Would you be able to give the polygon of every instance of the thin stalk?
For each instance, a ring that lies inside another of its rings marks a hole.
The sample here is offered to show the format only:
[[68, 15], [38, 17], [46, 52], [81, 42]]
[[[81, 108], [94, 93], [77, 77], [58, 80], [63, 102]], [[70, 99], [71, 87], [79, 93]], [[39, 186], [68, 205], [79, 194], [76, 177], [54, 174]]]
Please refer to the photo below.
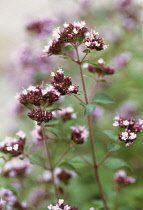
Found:
[[90, 102], [94, 94], [96, 89], [99, 82], [99, 77], [96, 81], [96, 82], [93, 88], [89, 97], [89, 100]]
[[58, 192], [55, 181], [54, 176], [54, 167], [52, 166], [51, 157], [49, 149], [47, 145], [45, 132], [44, 125], [42, 125], [42, 130], [44, 145], [46, 154], [48, 162], [49, 162], [50, 169], [52, 177], [52, 182], [54, 187], [56, 199], [59, 199]]
[[76, 54], [77, 54], [78, 62], [77, 62], [79, 66], [80, 71], [80, 75], [82, 83], [84, 94], [86, 104], [88, 104], [88, 99], [85, 86], [83, 74], [82, 72], [82, 68], [80, 59], [77, 46], [75, 46]]
[[83, 102], [78, 96], [74, 95], [79, 101]]
[[83, 161], [93, 168], [93, 164], [91, 163], [79, 153], [76, 151], [73, 152], [80, 157]]
[[[91, 123], [91, 119], [90, 115], [87, 116], [88, 122], [89, 131], [90, 139], [90, 144], [92, 156], [93, 161], [94, 171], [95, 176], [98, 186], [98, 187], [102, 201], [103, 201], [105, 209], [108, 210], [109, 210], [103, 191], [99, 175], [97, 163], [96, 158], [95, 150], [94, 145], [93, 134], [91, 128], [92, 128]], [[79, 66], [80, 73], [82, 84], [83, 89], [84, 93], [84, 97], [85, 97], [86, 104], [88, 104], [88, 100], [87, 95], [85, 84], [83, 76], [82, 68], [80, 59], [77, 46], [75, 46], [76, 54], [77, 54], [78, 62], [77, 62]]]
[[68, 152], [70, 150], [71, 146], [69, 146], [64, 152], [57, 162], [55, 163], [54, 168], [57, 167], [57, 166], [65, 156]]
[[98, 166], [102, 166], [101, 165], [107, 158], [110, 154], [112, 152], [107, 152], [106, 154], [97, 166], [100, 167]]
[[47, 170], [51, 170], [46, 166], [33, 159], [27, 154], [24, 153], [25, 158], [26, 157], [33, 162], [38, 165]]

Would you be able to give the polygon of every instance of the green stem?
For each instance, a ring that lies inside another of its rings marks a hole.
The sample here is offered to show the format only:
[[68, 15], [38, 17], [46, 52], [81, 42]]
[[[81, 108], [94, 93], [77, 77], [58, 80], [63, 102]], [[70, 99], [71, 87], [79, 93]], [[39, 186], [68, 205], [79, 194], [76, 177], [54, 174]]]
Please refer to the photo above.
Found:
[[[102, 201], [103, 201], [105, 209], [108, 210], [109, 210], [104, 194], [101, 183], [100, 179], [99, 174], [96, 158], [96, 155], [94, 145], [93, 134], [91, 129], [92, 129], [91, 123], [91, 119], [90, 115], [87, 116], [88, 122], [89, 131], [90, 139], [90, 144], [92, 156], [93, 162], [94, 172], [95, 176], [98, 186], [98, 187]], [[77, 46], [75, 46], [76, 54], [77, 54], [78, 62], [77, 62], [79, 66], [80, 73], [82, 84], [83, 89], [84, 93], [84, 97], [85, 97], [86, 104], [88, 104], [88, 100], [85, 84], [83, 76], [82, 68], [80, 59]]]
[[42, 130], [44, 145], [46, 154], [48, 162], [49, 162], [50, 169], [52, 177], [52, 182], [54, 187], [56, 199], [59, 199], [57, 187], [55, 182], [54, 173], [54, 169], [55, 169], [52, 164], [51, 157], [49, 149], [47, 145], [45, 131], [44, 125], [42, 125]]
[[102, 165], [102, 164], [107, 158], [110, 154], [112, 152], [107, 152], [106, 154], [97, 166], [98, 166], [98, 167]]
[[69, 146], [64, 152], [57, 162], [55, 163], [54, 168], [57, 167], [57, 166], [65, 156], [68, 152], [70, 150], [71, 146]]

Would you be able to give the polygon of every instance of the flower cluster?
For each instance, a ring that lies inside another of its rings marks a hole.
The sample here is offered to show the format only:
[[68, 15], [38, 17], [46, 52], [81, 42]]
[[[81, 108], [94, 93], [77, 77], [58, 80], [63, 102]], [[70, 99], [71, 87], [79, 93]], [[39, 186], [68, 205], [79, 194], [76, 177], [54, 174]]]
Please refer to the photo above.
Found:
[[63, 199], [59, 199], [56, 205], [54, 207], [51, 203], [47, 208], [50, 210], [78, 210], [78, 208], [76, 207], [71, 207], [70, 205], [66, 204], [65, 204]]
[[55, 89], [59, 92], [60, 92], [61, 95], [72, 94], [72, 93], [77, 94], [78, 90], [78, 86], [74, 85], [72, 85], [71, 77], [68, 76], [64, 76], [64, 71], [61, 69], [59, 69], [58, 71], [57, 69], [57, 73], [51, 72], [51, 76], [55, 79], [52, 81], [51, 82], [51, 83]]
[[85, 35], [85, 39], [82, 41], [85, 43], [86, 47], [92, 50], [93, 49], [97, 50], [98, 51], [105, 50], [107, 47], [107, 45], [105, 45], [103, 38], [98, 37], [96, 36], [100, 34], [94, 30], [92, 31], [91, 29], [91, 31], [86, 33]]
[[60, 30], [60, 27], [57, 27], [57, 28], [53, 30], [53, 35], [52, 35], [54, 39], [49, 41], [48, 44], [49, 45], [46, 45], [44, 50], [43, 51], [46, 55], [50, 55], [48, 56], [55, 54], [53, 55], [61, 54], [62, 52], [62, 50], [66, 43], [74, 43], [74, 44], [79, 41], [77, 40], [84, 39], [85, 34], [88, 30], [88, 28], [84, 26], [87, 24], [83, 21], [79, 22], [74, 22], [73, 24], [71, 23], [67, 24], [66, 22], [63, 26], [64, 26], [63, 30]]
[[33, 120], [37, 121], [37, 125], [41, 125], [42, 122], [48, 122], [53, 118], [52, 113], [53, 112], [48, 111], [44, 111], [40, 108], [36, 109], [32, 109], [29, 113], [28, 111], [28, 117], [32, 119]]
[[26, 29], [27, 31], [33, 35], [42, 37], [50, 33], [51, 33], [52, 29], [51, 26], [52, 28], [52, 21], [49, 19], [36, 19], [38, 20], [34, 20], [27, 24]]
[[115, 174], [113, 182], [118, 185], [124, 185], [128, 184], [133, 183], [136, 181], [135, 178], [128, 176], [127, 176], [125, 171], [124, 170], [120, 170], [116, 173]]
[[121, 117], [117, 116], [113, 119], [115, 119], [115, 123], [114, 121], [113, 126], [118, 126], [124, 129], [124, 131], [123, 132], [119, 134], [119, 138], [121, 141], [125, 141], [126, 142], [126, 146], [128, 146], [132, 144], [135, 139], [136, 141], [137, 135], [137, 133], [142, 132], [143, 126], [143, 120], [138, 119], [140, 120], [137, 123], [136, 120], [133, 118], [125, 119]]
[[76, 143], [78, 144], [82, 144], [86, 141], [89, 134], [88, 130], [83, 126], [73, 126], [69, 127], [72, 129], [71, 139]]
[[58, 117], [59, 116], [63, 121], [67, 121], [72, 119], [76, 119], [77, 117], [76, 113], [74, 113], [74, 109], [71, 107], [65, 107], [67, 108], [62, 108], [62, 110], [58, 110], [56, 114], [55, 112], [55, 116]]
[[1, 143], [0, 141], [0, 150], [1, 152], [11, 154], [13, 156], [17, 156], [21, 154], [22, 154], [22, 153], [24, 149], [26, 139], [25, 137], [25, 133], [22, 131], [17, 132], [16, 134], [19, 138], [6, 137]]
[[30, 173], [31, 171], [31, 167], [30, 162], [26, 159], [22, 160], [18, 158], [14, 158], [12, 159], [5, 164], [2, 172], [4, 176], [8, 176], [12, 177], [17, 176], [21, 176], [19, 177], [25, 176], [25, 175]]
[[64, 47], [68, 43], [72, 44], [73, 45], [77, 43], [85, 43], [86, 47], [90, 49], [94, 49], [98, 51], [100, 51], [107, 48], [107, 45], [104, 44], [104, 40], [101, 38], [96, 36], [99, 35], [98, 32], [92, 31], [92, 29], [90, 33], [88, 27], [86, 27], [86, 23], [83, 21], [79, 22], [74, 22], [73, 24], [71, 23], [67, 24], [66, 22], [63, 26], [64, 26], [63, 30], [60, 30], [60, 27], [57, 27], [57, 28], [53, 30], [53, 37], [54, 39], [49, 41], [48, 44], [49, 45], [46, 45], [43, 51], [45, 54], [46, 55], [50, 56], [54, 54], [54, 55], [61, 54]]
[[101, 57], [97, 62], [97, 63], [99, 66], [99, 67], [91, 65], [90, 63], [88, 66], [88, 70], [93, 73], [97, 73], [99, 75], [103, 75], [101, 76], [107, 75], [111, 75], [115, 73], [115, 69], [110, 67], [111, 66], [105, 66], [105, 63], [103, 59]]
[[[64, 184], [68, 184], [70, 179], [74, 177], [76, 177], [76, 173], [75, 172], [66, 170], [67, 169], [56, 168], [54, 171], [54, 178], [56, 183], [58, 183], [60, 181], [64, 183]], [[51, 182], [52, 180], [52, 176], [51, 172], [47, 171], [45, 171], [42, 176], [41, 175], [38, 179], [39, 182]]]
[[26, 89], [23, 90], [21, 94], [17, 94], [16, 97], [17, 98], [19, 99], [20, 103], [26, 106], [32, 105], [39, 106], [47, 104], [47, 106], [52, 104], [59, 99], [60, 95], [60, 94], [53, 86], [49, 85], [45, 90], [42, 86], [30, 86]]
[[2, 197], [3, 201], [4, 207], [6, 207], [6, 209], [10, 210], [14, 209], [23, 210], [28, 210], [28, 206], [26, 202], [25, 201], [21, 202], [18, 200], [17, 199], [13, 192], [7, 189], [3, 188], [1, 188], [0, 191], [0, 197]]

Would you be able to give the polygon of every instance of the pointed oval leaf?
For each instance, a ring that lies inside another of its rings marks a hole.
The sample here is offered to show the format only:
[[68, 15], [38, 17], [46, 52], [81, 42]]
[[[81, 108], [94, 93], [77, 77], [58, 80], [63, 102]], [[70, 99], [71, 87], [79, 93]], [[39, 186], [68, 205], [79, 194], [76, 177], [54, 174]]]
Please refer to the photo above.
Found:
[[112, 142], [108, 144], [107, 147], [107, 148], [109, 152], [113, 151], [117, 151], [118, 150], [122, 147], [121, 146]]
[[119, 140], [118, 139], [118, 137], [113, 131], [109, 130], [104, 130], [103, 133], [105, 134], [111, 139], [115, 141]]
[[85, 60], [81, 63], [88, 63], [102, 70], [104, 69], [99, 65], [98, 64], [91, 62], [93, 61], [87, 60]]
[[111, 157], [107, 158], [104, 162], [104, 166], [105, 165], [110, 168], [115, 169], [126, 166], [127, 168], [128, 166], [128, 165], [124, 160], [117, 158], [109, 158]]
[[59, 138], [57, 139], [61, 139], [61, 134], [59, 130], [55, 128], [51, 127], [46, 127], [46, 130], [49, 131], [54, 134]]
[[96, 106], [95, 108], [95, 105], [91, 104], [87, 104], [85, 107], [84, 115], [86, 116], [92, 114], [95, 110]]
[[99, 102], [97, 103], [107, 104], [115, 102], [114, 101], [111, 97], [104, 93], [96, 93], [93, 97], [91, 101], [92, 103]]
[[76, 168], [70, 163], [66, 162], [62, 162], [59, 166], [61, 168], [66, 169], [72, 171], [76, 171]]
[[65, 53], [70, 52], [74, 50], [74, 47], [70, 45], [68, 45], [64, 47], [62, 51], [62, 53]]

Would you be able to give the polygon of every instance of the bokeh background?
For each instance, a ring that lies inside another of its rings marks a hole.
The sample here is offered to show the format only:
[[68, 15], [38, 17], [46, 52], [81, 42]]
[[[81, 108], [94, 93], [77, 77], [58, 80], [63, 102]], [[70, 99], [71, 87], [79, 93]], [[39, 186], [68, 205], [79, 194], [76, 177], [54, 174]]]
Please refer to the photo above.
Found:
[[[106, 145], [111, 141], [105, 134], [104, 130], [111, 130], [118, 134], [119, 130], [112, 126], [114, 116], [118, 113], [124, 117], [133, 117], [143, 119], [143, 56], [143, 0], [122, 1], [116, 0], [97, 1], [91, 0], [60, 0], [58, 1], [54, 0], [48, 1], [44, 0], [24, 1], [15, 0], [11, 1], [5, 0], [0, 0], [0, 20], [1, 24], [0, 31], [0, 85], [1, 89], [0, 112], [1, 119], [0, 126], [0, 141], [7, 135], [11, 135], [19, 129], [24, 129], [28, 133], [33, 127], [33, 122], [27, 119], [26, 112], [19, 113], [14, 96], [23, 88], [27, 87], [31, 84], [40, 84], [44, 80], [49, 80], [50, 70], [54, 70], [62, 65], [66, 73], [73, 77], [73, 80], [80, 85], [75, 66], [68, 61], [56, 56], [52, 57], [47, 71], [39, 69], [31, 73], [31, 69], [19, 65], [19, 58], [21, 51], [19, 46], [29, 46], [36, 51], [43, 49], [50, 34], [43, 38], [35, 37], [28, 33], [25, 28], [28, 23], [36, 19], [43, 18], [47, 18], [52, 21], [51, 26], [51, 30], [59, 25], [61, 26], [64, 22], [69, 22], [85, 20], [90, 29], [95, 27], [108, 46], [107, 50], [100, 52], [92, 52], [88, 58], [96, 63], [99, 58], [104, 58], [106, 64], [116, 68], [115, 75], [105, 77], [108, 82], [100, 84], [97, 92], [104, 92], [113, 97], [115, 101], [113, 105], [99, 106], [95, 115], [95, 139], [99, 139], [96, 143], [98, 158], [101, 159], [107, 151]], [[143, 159], [142, 155], [143, 149], [143, 134], [141, 133], [133, 145], [127, 148], [123, 143], [119, 152], [114, 152], [112, 157], [118, 157], [126, 161], [130, 167], [125, 168], [130, 175], [134, 176], [137, 180], [133, 186], [126, 188], [120, 198], [121, 205], [120, 210], [142, 210], [143, 188], [143, 184], [142, 180], [143, 174]], [[81, 179], [76, 179], [69, 187], [69, 203], [81, 206], [79, 209], [86, 210], [90, 207], [88, 200], [92, 203], [92, 196], [94, 197], [92, 181], [93, 175], [87, 172], [86, 167], [77, 164], [76, 167], [81, 169], [83, 175]], [[110, 201], [114, 200], [115, 193], [112, 181], [116, 168], [102, 166], [100, 173], [106, 193]], [[85, 68], [85, 78], [89, 94], [92, 87], [91, 83], [92, 79], [91, 74]], [[76, 108], [78, 105], [76, 101], [70, 99], [64, 101], [64, 107], [69, 104]], [[83, 121], [81, 106], [76, 111], [79, 115], [79, 123]], [[34, 79], [30, 77], [34, 74]], [[83, 151], [86, 150], [86, 145]]]

